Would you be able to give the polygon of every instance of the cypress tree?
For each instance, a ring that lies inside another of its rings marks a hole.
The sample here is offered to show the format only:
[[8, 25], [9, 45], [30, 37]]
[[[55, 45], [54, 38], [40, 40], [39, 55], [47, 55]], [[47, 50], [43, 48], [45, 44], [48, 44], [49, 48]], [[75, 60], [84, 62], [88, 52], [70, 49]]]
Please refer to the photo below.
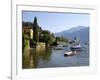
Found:
[[37, 42], [39, 41], [38, 28], [37, 18], [35, 16], [33, 26], [33, 39], [36, 43]]

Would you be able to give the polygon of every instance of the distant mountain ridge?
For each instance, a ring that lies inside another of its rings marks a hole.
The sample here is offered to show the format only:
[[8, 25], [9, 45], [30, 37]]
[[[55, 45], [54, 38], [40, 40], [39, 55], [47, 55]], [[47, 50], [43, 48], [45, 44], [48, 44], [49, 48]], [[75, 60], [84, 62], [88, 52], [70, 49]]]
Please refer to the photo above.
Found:
[[56, 36], [62, 36], [71, 40], [72, 40], [77, 36], [80, 40], [81, 42], [88, 41], [89, 43], [89, 27], [81, 26], [76, 26], [78, 27], [71, 28], [71, 29], [60, 32], [53, 34]]

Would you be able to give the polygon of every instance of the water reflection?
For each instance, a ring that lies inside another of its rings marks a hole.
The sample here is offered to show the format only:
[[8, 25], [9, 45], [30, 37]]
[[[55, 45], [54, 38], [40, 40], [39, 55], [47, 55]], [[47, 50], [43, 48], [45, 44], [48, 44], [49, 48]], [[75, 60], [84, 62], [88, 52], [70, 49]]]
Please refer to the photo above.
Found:
[[89, 47], [86, 47], [86, 50], [85, 47], [83, 51], [80, 51], [78, 52], [73, 56], [64, 57], [64, 53], [70, 49], [67, 47], [63, 47], [63, 49], [61, 50], [56, 50], [52, 48], [43, 48], [45, 49], [37, 48], [39, 49], [34, 48], [27, 50], [23, 50], [22, 59], [23, 63], [22, 61], [22, 68], [25, 69], [39, 68], [43, 68], [58, 67], [65, 67], [80, 66], [89, 66]]
[[51, 59], [50, 58], [52, 52], [51, 48], [42, 49], [38, 49], [34, 48], [32, 49], [28, 50], [30, 49], [24, 50], [23, 51], [22, 60], [23, 58], [22, 62], [23, 60], [22, 64], [23, 62], [22, 66], [23, 64], [23, 68], [37, 68], [39, 64], [39, 61], [42, 60], [46, 62], [47, 62]]

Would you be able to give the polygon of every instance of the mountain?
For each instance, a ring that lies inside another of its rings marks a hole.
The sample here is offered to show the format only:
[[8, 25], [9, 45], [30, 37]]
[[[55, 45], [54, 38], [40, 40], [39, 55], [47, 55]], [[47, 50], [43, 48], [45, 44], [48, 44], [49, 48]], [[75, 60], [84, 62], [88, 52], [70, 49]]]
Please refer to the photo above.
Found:
[[77, 27], [71, 28], [71, 29], [60, 32], [53, 34], [56, 36], [60, 36], [58, 37], [62, 36], [71, 40], [72, 40], [77, 36], [79, 38], [80, 42], [88, 41], [89, 43], [89, 27], [79, 26]]

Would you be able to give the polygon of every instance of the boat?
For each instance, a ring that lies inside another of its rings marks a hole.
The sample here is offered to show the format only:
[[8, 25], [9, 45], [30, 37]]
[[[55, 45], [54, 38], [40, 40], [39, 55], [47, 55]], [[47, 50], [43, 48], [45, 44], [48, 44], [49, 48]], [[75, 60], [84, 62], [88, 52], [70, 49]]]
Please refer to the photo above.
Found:
[[74, 40], [72, 44], [71, 42], [70, 49], [73, 50], [82, 50], [82, 47], [81, 47], [79, 39], [78, 39], [76, 36]]
[[76, 54], [78, 52], [74, 51], [68, 51], [70, 52], [66, 52], [65, 51], [64, 56], [71, 56]]
[[64, 45], [62, 46], [64, 47], [68, 47], [68, 44]]
[[59, 45], [55, 47], [54, 46], [54, 50], [62, 50], [63, 49], [62, 45]]
[[70, 46], [71, 50], [82, 50], [82, 48], [80, 44], [76, 44], [78, 45], [74, 45]]

